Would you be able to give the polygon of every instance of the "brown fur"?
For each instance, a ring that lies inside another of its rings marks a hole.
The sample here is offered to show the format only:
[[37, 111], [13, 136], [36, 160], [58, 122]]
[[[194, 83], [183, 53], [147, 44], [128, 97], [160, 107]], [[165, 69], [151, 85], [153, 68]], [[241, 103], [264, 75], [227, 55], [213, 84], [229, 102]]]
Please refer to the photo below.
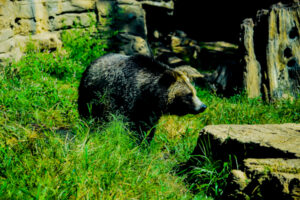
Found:
[[[126, 56], [118, 54], [109, 54], [94, 61], [86, 70], [83, 75], [79, 88], [78, 108], [81, 116], [86, 117], [104, 118], [107, 113], [116, 113], [124, 115], [133, 124], [134, 130], [149, 130], [158, 120], [161, 115], [167, 113], [179, 115], [183, 115], [189, 113], [199, 113], [194, 110], [194, 105], [192, 100], [198, 99], [196, 96], [196, 91], [189, 80], [198, 75], [194, 70], [184, 68], [178, 69], [173, 69], [148, 57], [140, 55], [132, 56]], [[103, 101], [104, 94], [107, 98]], [[89, 107], [92, 108], [90, 113]]]
[[194, 87], [192, 85], [189, 79], [184, 73], [180, 71], [174, 70], [174, 75], [176, 79], [176, 81], [169, 87], [168, 92], [168, 104], [171, 104], [177, 95], [178, 96], [183, 96], [189, 93], [190, 92], [192, 92], [193, 96], [196, 96], [196, 91]]

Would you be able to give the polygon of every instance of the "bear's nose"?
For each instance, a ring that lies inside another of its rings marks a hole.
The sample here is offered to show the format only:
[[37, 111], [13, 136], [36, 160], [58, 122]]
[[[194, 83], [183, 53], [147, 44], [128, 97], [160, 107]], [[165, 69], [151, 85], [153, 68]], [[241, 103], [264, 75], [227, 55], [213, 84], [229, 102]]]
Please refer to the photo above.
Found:
[[202, 104], [200, 108], [200, 112], [204, 112], [207, 107], [205, 104]]

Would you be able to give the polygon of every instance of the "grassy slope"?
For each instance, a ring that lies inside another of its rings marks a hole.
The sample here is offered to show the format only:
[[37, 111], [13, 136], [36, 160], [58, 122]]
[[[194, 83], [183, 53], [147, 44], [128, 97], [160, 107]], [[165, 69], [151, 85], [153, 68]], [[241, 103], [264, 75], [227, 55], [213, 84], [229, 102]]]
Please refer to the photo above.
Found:
[[[266, 104], [257, 99], [249, 100], [243, 95], [239, 95], [226, 99], [217, 96], [204, 89], [198, 89], [198, 95], [208, 106], [207, 112], [197, 115], [189, 115], [184, 117], [166, 116], [161, 119], [154, 139], [150, 146], [145, 145], [137, 146], [130, 131], [119, 117], [113, 116], [111, 122], [104, 125], [100, 125], [80, 119], [77, 112], [77, 91], [80, 75], [88, 63], [96, 57], [104, 54], [105, 42], [99, 39], [91, 42], [90, 38], [81, 37], [80, 39], [66, 41], [65, 50], [69, 53], [43, 53], [31, 52], [19, 62], [7, 67], [1, 67], [0, 74], [0, 199], [95, 199], [200, 199], [204, 198], [203, 192], [210, 195], [217, 196], [223, 191], [214, 189], [220, 185], [224, 177], [210, 185], [200, 181], [193, 186], [198, 188], [199, 196], [191, 193], [189, 185], [184, 182], [184, 176], [177, 176], [174, 170], [179, 164], [189, 159], [192, 151], [196, 144], [197, 134], [202, 127], [209, 124], [239, 123], [237, 124], [300, 122], [300, 100], [292, 103], [284, 101], [271, 104]], [[215, 171], [217, 177], [221, 171]], [[213, 164], [212, 170], [218, 169]], [[75, 46], [77, 52], [71, 51]], [[97, 49], [92, 48], [97, 44]], [[87, 45], [86, 41], [92, 43]]]

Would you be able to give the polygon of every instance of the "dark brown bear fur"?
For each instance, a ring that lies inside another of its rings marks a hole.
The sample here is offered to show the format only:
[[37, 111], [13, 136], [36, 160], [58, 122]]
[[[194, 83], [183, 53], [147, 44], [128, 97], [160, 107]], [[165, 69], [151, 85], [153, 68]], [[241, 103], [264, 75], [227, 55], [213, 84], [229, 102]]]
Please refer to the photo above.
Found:
[[148, 57], [140, 55], [131, 56], [127, 56], [119, 54], [108, 54], [94, 61], [86, 70], [83, 74], [79, 88], [78, 108], [80, 115], [86, 118], [91, 116], [97, 118], [103, 118], [110, 113], [115, 113], [124, 115], [132, 123], [135, 130], [140, 130], [144, 131], [150, 129], [158, 120], [161, 115], [166, 113], [180, 115], [191, 113], [195, 114], [204, 111], [206, 107], [197, 97], [195, 89], [188, 80], [202, 75], [188, 67], [180, 69], [173, 69]]

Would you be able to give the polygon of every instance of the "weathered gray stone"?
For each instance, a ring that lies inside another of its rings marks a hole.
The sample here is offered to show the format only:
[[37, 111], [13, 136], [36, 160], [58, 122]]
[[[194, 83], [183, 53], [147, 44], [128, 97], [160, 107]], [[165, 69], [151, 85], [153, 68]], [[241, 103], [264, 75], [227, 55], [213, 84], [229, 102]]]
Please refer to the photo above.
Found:
[[10, 54], [12, 53], [2, 53], [4, 54], [0, 53], [0, 63], [5, 63], [5, 62], [10, 60], [14, 57]]
[[[45, 33], [37, 34], [29, 38], [27, 37], [26, 36], [25, 40], [27, 43], [30, 42], [34, 44], [37, 48], [41, 50], [50, 49], [57, 49], [61, 47], [62, 45], [62, 43], [59, 38], [60, 38], [60, 34], [57, 32], [47, 32]], [[20, 42], [19, 45], [20, 46], [21, 46]]]
[[7, 40], [12, 37], [13, 37], [14, 33], [11, 29], [3, 29], [1, 30], [0, 28], [0, 42]]
[[79, 25], [84, 27], [88, 27], [94, 21], [96, 21], [96, 17], [95, 13], [82, 13], [78, 14], [68, 14], [60, 15], [54, 18], [51, 25], [53, 30], [59, 30], [63, 28], [71, 28], [75, 26], [75, 25]]
[[249, 183], [249, 179], [245, 173], [240, 170], [232, 170], [231, 173], [232, 177], [231, 179], [234, 184], [236, 184], [238, 190], [244, 190]]
[[242, 26], [241, 24], [242, 32], [242, 36], [241, 41], [243, 49], [244, 50], [241, 50], [244, 56], [242, 61], [245, 66], [244, 77], [244, 86], [246, 91], [249, 98], [255, 98], [260, 96], [261, 94], [261, 67], [259, 63], [256, 59], [256, 56], [254, 50], [254, 44], [253, 37], [254, 32], [253, 27], [254, 29], [254, 24], [252, 19], [244, 19]]
[[300, 124], [269, 124], [264, 125], [213, 125], [207, 126], [201, 131], [199, 139], [208, 136], [212, 140], [219, 144], [219, 146], [225, 149], [228, 147], [232, 154], [237, 153], [243, 155], [243, 157], [249, 157], [258, 158], [266, 156], [267, 157], [273, 157], [300, 158]]
[[123, 32], [133, 35], [143, 37], [141, 38], [146, 38], [147, 32], [147, 30], [145, 22], [145, 12], [142, 8], [140, 4], [136, 4], [138, 5], [118, 5], [121, 10], [120, 15], [120, 19], [121, 17], [122, 21], [119, 25], [120, 31]]
[[107, 1], [103, 0], [105, 1], [98, 1], [96, 2], [96, 6], [98, 11], [98, 15], [103, 17], [104, 16], [108, 16], [111, 12], [114, 7], [115, 7], [117, 2], [115, 1]]
[[11, 1], [4, 1], [6, 0], [2, 1], [4, 0], [0, 1], [0, 16], [4, 16], [8, 17], [12, 15], [14, 15], [15, 11], [14, 13], [14, 3]]
[[156, 1], [146, 0], [137, 0], [143, 4], [152, 6], [166, 8], [172, 10], [174, 9], [174, 1], [170, 0], [169, 1], [161, 0]]
[[182, 40], [181, 38], [176, 36], [172, 36], [171, 39], [171, 47], [174, 53], [176, 53], [187, 54], [188, 52], [187, 47], [183, 47], [182, 44]]
[[294, 174], [300, 178], [300, 159], [284, 159], [280, 158], [274, 159], [259, 159], [249, 158], [244, 160], [244, 164], [247, 170], [248, 174], [255, 175], [257, 175], [267, 173], [283, 173]]
[[0, 54], [1, 55], [0, 58], [1, 59], [4, 61], [10, 63], [8, 62], [15, 61], [19, 61], [23, 55], [23, 53], [21, 49], [17, 47], [18, 48], [14, 48], [12, 51], [8, 52], [10, 53]]
[[246, 73], [245, 77], [246, 87], [249, 97], [254, 97], [259, 96], [259, 89], [260, 87], [263, 95], [266, 100], [271, 100], [283, 98], [286, 99], [294, 99], [300, 92], [300, 23], [299, 19], [300, 11], [300, 4], [299, 0], [295, 0], [293, 4], [283, 4], [279, 3], [266, 10], [260, 10], [255, 21], [255, 25], [253, 29], [249, 23], [243, 24], [242, 39], [245, 41], [241, 43], [241, 48], [246, 50], [246, 56], [244, 57]]
[[201, 49], [200, 45], [199, 47], [196, 41], [189, 38], [188, 38], [186, 33], [182, 31], [178, 30], [169, 35], [171, 41], [170, 45], [173, 52], [177, 54], [179, 54], [183, 57], [185, 57], [187, 56], [193, 59], [198, 59], [198, 56], [201, 50]]
[[96, 4], [96, 0], [83, 0], [85, 1], [79, 0], [71, 0], [72, 5], [76, 7], [82, 8], [86, 10], [91, 10], [95, 8]]
[[31, 1], [16, 1], [14, 5], [15, 17], [19, 18], [23, 18], [27, 19], [34, 18], [35, 16], [35, 4]]
[[[201, 131], [198, 142], [199, 145], [210, 144], [213, 155], [218, 159], [224, 159], [230, 154], [235, 155], [236, 161], [240, 170], [232, 170], [226, 190], [225, 195], [222, 199], [271, 199], [275, 197], [280, 200], [295, 199], [300, 199], [300, 124], [268, 124], [266, 125], [215, 125], [207, 126]], [[201, 145], [195, 148], [194, 154], [201, 154]]]
[[249, 197], [248, 195], [244, 193], [245, 188], [248, 186], [251, 181], [247, 176], [246, 173], [240, 170], [239, 170], [233, 169], [235, 170], [232, 170], [227, 180], [229, 184], [228, 185], [225, 191], [224, 199], [232, 199], [245, 200], [249, 199]]
[[[65, 28], [72, 29], [75, 24], [84, 27], [90, 26], [91, 22], [98, 20], [102, 26], [102, 30], [117, 30], [121, 33], [120, 38], [124, 39], [124, 45], [120, 48], [123, 53], [129, 54], [135, 52], [150, 55], [151, 52], [146, 41], [147, 31], [145, 15], [145, 11], [141, 5], [146, 5], [159, 6], [170, 9], [174, 9], [173, 1], [156, 1], [151, 4], [151, 1], [121, 0], [42, 0], [34, 1], [30, 0], [10, 1], [0, 0], [0, 28], [1, 58], [14, 58], [14, 55], [19, 58], [25, 48], [30, 34], [34, 39], [36, 34], [42, 34], [52, 32], [60, 31]], [[55, 48], [51, 41], [48, 45], [42, 38], [36, 40], [38, 44], [39, 48]]]
[[9, 24], [10, 26], [10, 21], [12, 21], [6, 18], [7, 17], [0, 16], [0, 28], [1, 30], [5, 29], [9, 29], [10, 28]]
[[49, 31], [49, 23], [48, 19], [49, 19], [48, 13], [46, 7], [46, 3], [42, 1], [38, 1], [38, 2], [34, 4], [34, 13], [36, 24], [35, 30], [35, 34], [44, 33]]
[[34, 34], [36, 31], [36, 22], [32, 19], [21, 19], [17, 21], [14, 24], [13, 31], [15, 36], [16, 35], [27, 35], [31, 33], [32, 34]]
[[53, 16], [68, 13], [88, 12], [86, 11], [91, 10], [95, 9], [96, 5], [96, 0], [83, 0], [85, 1], [79, 0], [71, 0], [65, 1], [57, 0], [53, 0], [51, 1], [46, 1], [47, 8], [49, 16]]
[[[300, 2], [293, 7], [276, 6], [270, 11], [269, 18], [269, 42], [267, 46], [267, 65], [269, 81], [269, 89], [271, 98], [287, 98], [295, 96], [300, 93], [299, 84], [300, 78], [299, 74], [300, 70], [300, 39], [299, 35], [300, 31], [300, 23], [299, 19], [300, 9]], [[296, 35], [292, 37], [291, 33], [294, 29]], [[291, 54], [285, 53], [290, 48]], [[295, 63], [290, 63], [292, 59]]]
[[276, 196], [276, 199], [300, 199], [300, 159], [255, 159], [244, 159], [245, 170], [249, 177], [250, 177], [251, 183], [250, 182], [251, 187], [248, 187], [246, 192], [250, 195], [255, 196], [263, 195], [266, 199]]
[[68, 13], [72, 13], [85, 11], [87, 9], [85, 9], [81, 7], [75, 6], [71, 3], [73, 2], [67, 1], [63, 2], [62, 1], [59, 5], [58, 13], [56, 14]]
[[117, 0], [117, 1], [119, 5], [123, 4], [130, 5], [140, 5], [139, 2], [138, 4], [136, 0]]
[[59, 38], [60, 36], [58, 32], [53, 32], [51, 33], [47, 32], [45, 33], [37, 34], [30, 37], [28, 36], [24, 36], [18, 35], [11, 38], [0, 43], [0, 54], [1, 60], [3, 60], [7, 58], [10, 58], [16, 61], [20, 59], [23, 54], [26, 50], [29, 43], [34, 45], [37, 49], [41, 50], [50, 49], [56, 49], [61, 48], [62, 44]]
[[114, 26], [116, 26], [119, 31], [144, 38], [146, 38], [147, 32], [146, 24], [145, 19], [145, 12], [141, 4], [136, 1], [132, 0], [124, 0], [120, 1], [99, 1], [96, 3], [100, 24], [103, 26], [110, 26], [111, 21], [115, 22]]
[[0, 43], [0, 53], [5, 53], [11, 51], [15, 46], [15, 42], [13, 38], [6, 40]]

